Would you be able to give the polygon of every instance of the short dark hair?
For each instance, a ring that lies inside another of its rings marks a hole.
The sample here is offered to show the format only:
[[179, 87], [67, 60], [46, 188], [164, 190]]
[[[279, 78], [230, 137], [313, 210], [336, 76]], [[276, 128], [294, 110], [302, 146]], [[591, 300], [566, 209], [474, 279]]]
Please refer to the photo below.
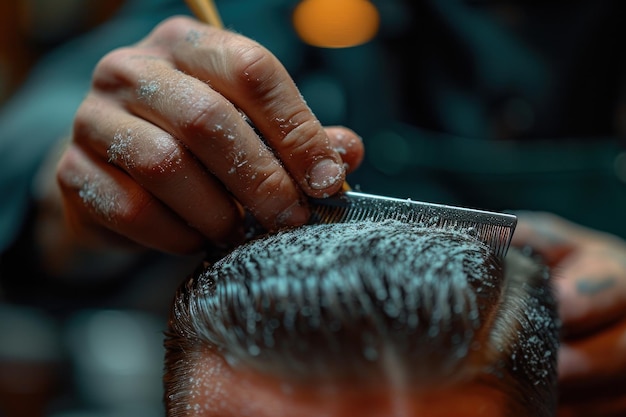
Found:
[[215, 263], [206, 263], [180, 287], [176, 295], [166, 337], [165, 384], [166, 407], [171, 416], [182, 416], [188, 388], [184, 382], [193, 365], [193, 358], [210, 351], [218, 351], [233, 363], [288, 380], [305, 380], [343, 379], [363, 382], [388, 377], [386, 364], [389, 357], [403, 365], [402, 382], [412, 385], [476, 381], [505, 392], [511, 412], [517, 415], [552, 416], [556, 406], [556, 355], [558, 344], [558, 322], [548, 269], [513, 248], [505, 260], [495, 257], [490, 248], [465, 231], [429, 228], [391, 221], [302, 226], [262, 236], [239, 247]]

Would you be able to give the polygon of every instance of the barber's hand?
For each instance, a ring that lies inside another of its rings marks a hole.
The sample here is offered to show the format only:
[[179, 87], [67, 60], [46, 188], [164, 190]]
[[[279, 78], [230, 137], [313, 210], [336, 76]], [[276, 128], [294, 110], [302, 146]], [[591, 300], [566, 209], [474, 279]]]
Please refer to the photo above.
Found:
[[[76, 114], [72, 138], [57, 167], [57, 177], [62, 193], [67, 216], [72, 228], [82, 240], [98, 244], [115, 242], [119, 237], [139, 245], [173, 253], [192, 253], [210, 245], [226, 245], [241, 241], [243, 234], [243, 213], [246, 208], [266, 230], [305, 223], [309, 216], [305, 196], [324, 197], [340, 190], [346, 174], [358, 166], [363, 156], [363, 145], [355, 132], [342, 128], [323, 128], [308, 107], [285, 69], [269, 51], [254, 41], [232, 32], [218, 29], [185, 17], [173, 17], [162, 23], [142, 41], [133, 46], [113, 51], [101, 60], [94, 72], [92, 88]], [[243, 111], [265, 138], [264, 143], [242, 116]]]
[[529, 245], [542, 255], [553, 269], [556, 293], [560, 304], [559, 311], [563, 326], [563, 337], [559, 357], [559, 377], [561, 397], [559, 417], [585, 416], [590, 417], [626, 416], [626, 242], [614, 236], [582, 227], [550, 214], [524, 212], [519, 214], [519, 223], [514, 236], [513, 245]]

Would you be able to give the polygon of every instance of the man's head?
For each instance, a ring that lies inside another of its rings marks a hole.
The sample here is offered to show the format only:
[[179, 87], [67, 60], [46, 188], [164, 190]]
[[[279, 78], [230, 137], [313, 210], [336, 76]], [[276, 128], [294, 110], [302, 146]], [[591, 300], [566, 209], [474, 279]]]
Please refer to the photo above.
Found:
[[469, 233], [421, 227], [395, 221], [303, 226], [263, 236], [239, 247], [218, 262], [205, 265], [177, 291], [166, 340], [165, 402], [169, 416], [273, 417], [290, 416], [483, 416], [514, 415], [553, 416], [556, 399], [556, 353], [558, 341], [556, 311], [547, 270], [513, 248], [504, 261], [495, 258], [489, 248]]

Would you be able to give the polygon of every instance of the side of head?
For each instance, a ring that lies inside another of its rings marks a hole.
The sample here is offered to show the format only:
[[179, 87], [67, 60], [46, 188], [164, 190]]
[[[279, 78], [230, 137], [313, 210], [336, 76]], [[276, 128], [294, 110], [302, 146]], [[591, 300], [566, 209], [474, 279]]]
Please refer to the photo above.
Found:
[[169, 416], [350, 416], [440, 416], [553, 415], [556, 395], [555, 373], [558, 324], [549, 278], [544, 268], [512, 249], [504, 263], [493, 256], [488, 247], [465, 232], [427, 228], [395, 221], [306, 226], [263, 236], [238, 248], [217, 263], [205, 265], [179, 289], [174, 302], [166, 342], [165, 404]]

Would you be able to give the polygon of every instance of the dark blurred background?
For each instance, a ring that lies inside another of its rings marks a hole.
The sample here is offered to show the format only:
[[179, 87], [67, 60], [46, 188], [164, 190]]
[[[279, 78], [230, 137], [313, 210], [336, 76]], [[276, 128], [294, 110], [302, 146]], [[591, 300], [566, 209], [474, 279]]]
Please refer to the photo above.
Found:
[[[167, 306], [161, 302], [172, 294], [173, 286], [160, 287], [156, 283], [145, 292], [161, 292], [157, 308], [140, 303], [112, 302], [106, 297], [116, 289], [99, 287], [102, 297], [85, 296], [82, 303], [75, 302], [81, 298], [80, 289], [61, 286], [60, 292], [77, 293], [64, 304], [63, 297], [56, 304], [46, 303], [38, 308], [35, 298], [30, 302], [19, 297], [5, 295], [0, 286], [0, 417], [55, 417], [156, 416], [163, 415], [161, 382], [163, 353], [162, 344]], [[37, 59], [72, 37], [94, 28], [117, 11], [122, 0], [18, 0], [0, 2], [0, 105], [4, 104], [28, 77], [30, 69]], [[37, 285], [32, 276], [15, 271], [14, 275], [23, 281], [21, 291], [28, 293], [29, 281]]]

